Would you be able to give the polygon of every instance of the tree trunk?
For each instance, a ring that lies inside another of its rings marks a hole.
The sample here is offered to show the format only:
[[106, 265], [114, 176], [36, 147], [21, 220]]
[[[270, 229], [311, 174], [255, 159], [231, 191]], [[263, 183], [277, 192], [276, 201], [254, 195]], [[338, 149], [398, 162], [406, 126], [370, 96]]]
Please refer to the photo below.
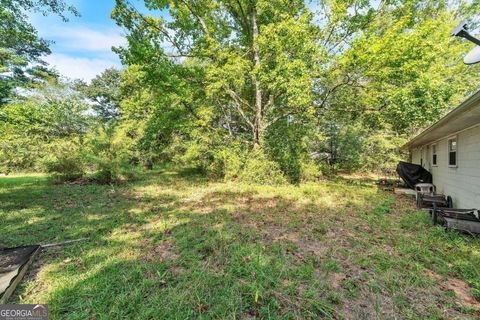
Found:
[[261, 86], [260, 82], [256, 73], [259, 69], [260, 65], [260, 54], [258, 46], [258, 41], [259, 31], [257, 23], [257, 19], [256, 4], [254, 4], [252, 8], [252, 22], [253, 40], [252, 47], [253, 51], [254, 67], [253, 80], [254, 84], [255, 96], [255, 118], [253, 132], [253, 137], [254, 147], [259, 149], [262, 144], [263, 140], [263, 132], [264, 128], [263, 123], [263, 110], [262, 93]]

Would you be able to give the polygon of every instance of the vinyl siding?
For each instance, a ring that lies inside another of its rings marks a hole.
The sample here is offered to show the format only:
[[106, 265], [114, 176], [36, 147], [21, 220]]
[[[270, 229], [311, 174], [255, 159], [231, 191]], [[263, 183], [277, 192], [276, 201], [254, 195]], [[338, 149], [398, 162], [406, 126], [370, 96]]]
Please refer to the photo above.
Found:
[[452, 197], [455, 208], [480, 208], [480, 125], [461, 132], [456, 135], [457, 139], [457, 167], [453, 168], [448, 166], [448, 139], [455, 136], [446, 137], [434, 143], [437, 145], [437, 166], [432, 166], [431, 145], [423, 146], [423, 150], [420, 149], [412, 150], [412, 163], [420, 164], [421, 159], [423, 156], [423, 166], [432, 173], [433, 181], [437, 188], [437, 193], [443, 193]]

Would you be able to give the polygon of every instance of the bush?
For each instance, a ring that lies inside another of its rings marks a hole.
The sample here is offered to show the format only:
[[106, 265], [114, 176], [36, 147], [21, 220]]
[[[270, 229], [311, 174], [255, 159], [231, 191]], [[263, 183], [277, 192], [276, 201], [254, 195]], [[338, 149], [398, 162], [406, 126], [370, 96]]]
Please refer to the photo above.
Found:
[[[0, 132], [0, 172], [22, 171], [35, 169], [34, 168], [39, 164], [37, 160], [49, 153], [46, 151], [47, 147], [44, 142], [34, 137], [26, 137], [18, 136], [2, 137]], [[6, 139], [2, 141], [3, 137]]]
[[94, 172], [93, 176], [95, 180], [101, 183], [110, 183], [125, 180], [130, 180], [135, 178], [137, 174], [137, 170], [131, 163], [134, 156], [129, 146], [129, 140], [123, 137], [122, 131], [115, 131], [114, 128], [99, 129], [87, 136], [86, 143], [87, 147], [84, 154], [87, 161]]
[[45, 156], [39, 160], [39, 166], [42, 171], [49, 173], [54, 181], [58, 183], [77, 180], [83, 176], [85, 171], [83, 160], [81, 156], [79, 143], [75, 138], [70, 141], [54, 141], [47, 145], [44, 151], [47, 156]]
[[260, 184], [265, 185], [272, 185], [285, 184], [287, 181], [280, 169], [278, 164], [268, 159], [265, 155], [262, 150], [255, 150], [250, 153], [246, 162], [244, 166], [239, 175], [239, 180], [243, 182]]
[[84, 173], [83, 165], [81, 159], [77, 154], [73, 153], [73, 154], [64, 153], [57, 155], [48, 157], [43, 159], [42, 163], [44, 168], [46, 172], [50, 174], [54, 181], [60, 183], [60, 182], [73, 181], [78, 179], [82, 177]]
[[127, 159], [120, 157], [111, 156], [110, 154], [103, 153], [98, 156], [94, 157], [90, 157], [96, 168], [93, 178], [100, 183], [110, 183], [122, 181], [127, 180], [134, 180], [137, 176], [137, 169], [131, 165]]
[[225, 181], [229, 181], [236, 180], [239, 176], [246, 161], [248, 152], [242, 149], [241, 145], [238, 143], [232, 143], [224, 146], [220, 149], [213, 152], [213, 162], [209, 165], [207, 170], [211, 176], [224, 179]]
[[311, 160], [309, 160], [301, 162], [300, 167], [300, 180], [303, 182], [314, 182], [319, 180], [322, 176], [322, 172], [319, 167], [315, 162]]
[[224, 174], [223, 176], [225, 180], [234, 180], [238, 178], [242, 170], [242, 168], [245, 163], [246, 156], [245, 153], [238, 150], [231, 150], [226, 149], [222, 153], [224, 161]]
[[318, 167], [321, 172], [322, 176], [327, 177], [331, 177], [335, 175], [335, 168], [327, 161], [323, 161], [319, 163]]

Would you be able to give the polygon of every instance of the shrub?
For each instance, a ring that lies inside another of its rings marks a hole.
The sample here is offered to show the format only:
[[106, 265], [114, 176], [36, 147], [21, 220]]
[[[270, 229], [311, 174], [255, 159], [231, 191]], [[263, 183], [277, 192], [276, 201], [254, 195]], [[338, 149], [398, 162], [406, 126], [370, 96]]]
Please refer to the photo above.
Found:
[[317, 164], [312, 160], [307, 160], [300, 163], [300, 180], [303, 182], [313, 182], [317, 181], [321, 178], [322, 174], [322, 172]]
[[327, 161], [321, 161], [318, 166], [319, 168], [319, 169], [324, 177], [331, 177], [335, 175], [335, 170], [334, 166], [330, 165], [331, 164]]
[[239, 176], [247, 158], [247, 152], [243, 149], [239, 143], [231, 143], [231, 144], [224, 146], [220, 149], [215, 151], [213, 155], [214, 160], [208, 168], [209, 174], [215, 177], [222, 178], [226, 181], [236, 180]]
[[94, 179], [100, 183], [109, 183], [116, 182], [124, 180], [131, 180], [136, 178], [137, 174], [136, 170], [129, 164], [125, 162], [119, 161], [116, 159], [103, 159], [99, 158], [97, 162], [97, 171], [93, 175]]
[[245, 153], [239, 150], [231, 150], [226, 149], [222, 153], [224, 161], [224, 180], [234, 180], [238, 178], [242, 170], [242, 168], [245, 163]]
[[246, 161], [244, 166], [239, 175], [239, 180], [243, 182], [260, 184], [267, 185], [272, 185], [285, 184], [287, 181], [280, 169], [278, 164], [268, 159], [265, 155], [262, 150], [253, 150], [249, 155]]
[[66, 153], [60, 153], [60, 154], [44, 158], [42, 161], [43, 166], [46, 172], [50, 174], [54, 181], [60, 183], [60, 182], [73, 181], [78, 179], [83, 176], [84, 172], [82, 161], [78, 154], [74, 153], [70, 154]]
[[84, 154], [85, 158], [94, 172], [93, 176], [95, 180], [101, 183], [109, 183], [124, 180], [129, 180], [135, 178], [137, 173], [136, 169], [131, 163], [134, 156], [129, 147], [129, 140], [121, 137], [123, 136], [122, 131], [115, 131], [114, 128], [101, 128], [92, 133], [87, 136], [86, 143], [87, 147]]
[[38, 165], [41, 170], [50, 174], [53, 180], [58, 183], [77, 180], [83, 176], [85, 171], [84, 164], [80, 151], [80, 145], [76, 139], [72, 139], [71, 141], [54, 141], [47, 145], [43, 153], [48, 154], [39, 160]]

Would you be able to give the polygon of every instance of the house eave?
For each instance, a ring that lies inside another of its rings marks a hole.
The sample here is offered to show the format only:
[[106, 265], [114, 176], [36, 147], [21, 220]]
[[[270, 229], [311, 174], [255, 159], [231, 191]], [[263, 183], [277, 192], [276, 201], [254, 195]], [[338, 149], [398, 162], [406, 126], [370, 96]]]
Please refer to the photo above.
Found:
[[476, 125], [480, 123], [480, 90], [473, 95], [438, 121], [429, 127], [407, 143], [403, 148], [408, 149], [413, 149], [449, 136], [450, 135], [454, 135], [455, 133]]

